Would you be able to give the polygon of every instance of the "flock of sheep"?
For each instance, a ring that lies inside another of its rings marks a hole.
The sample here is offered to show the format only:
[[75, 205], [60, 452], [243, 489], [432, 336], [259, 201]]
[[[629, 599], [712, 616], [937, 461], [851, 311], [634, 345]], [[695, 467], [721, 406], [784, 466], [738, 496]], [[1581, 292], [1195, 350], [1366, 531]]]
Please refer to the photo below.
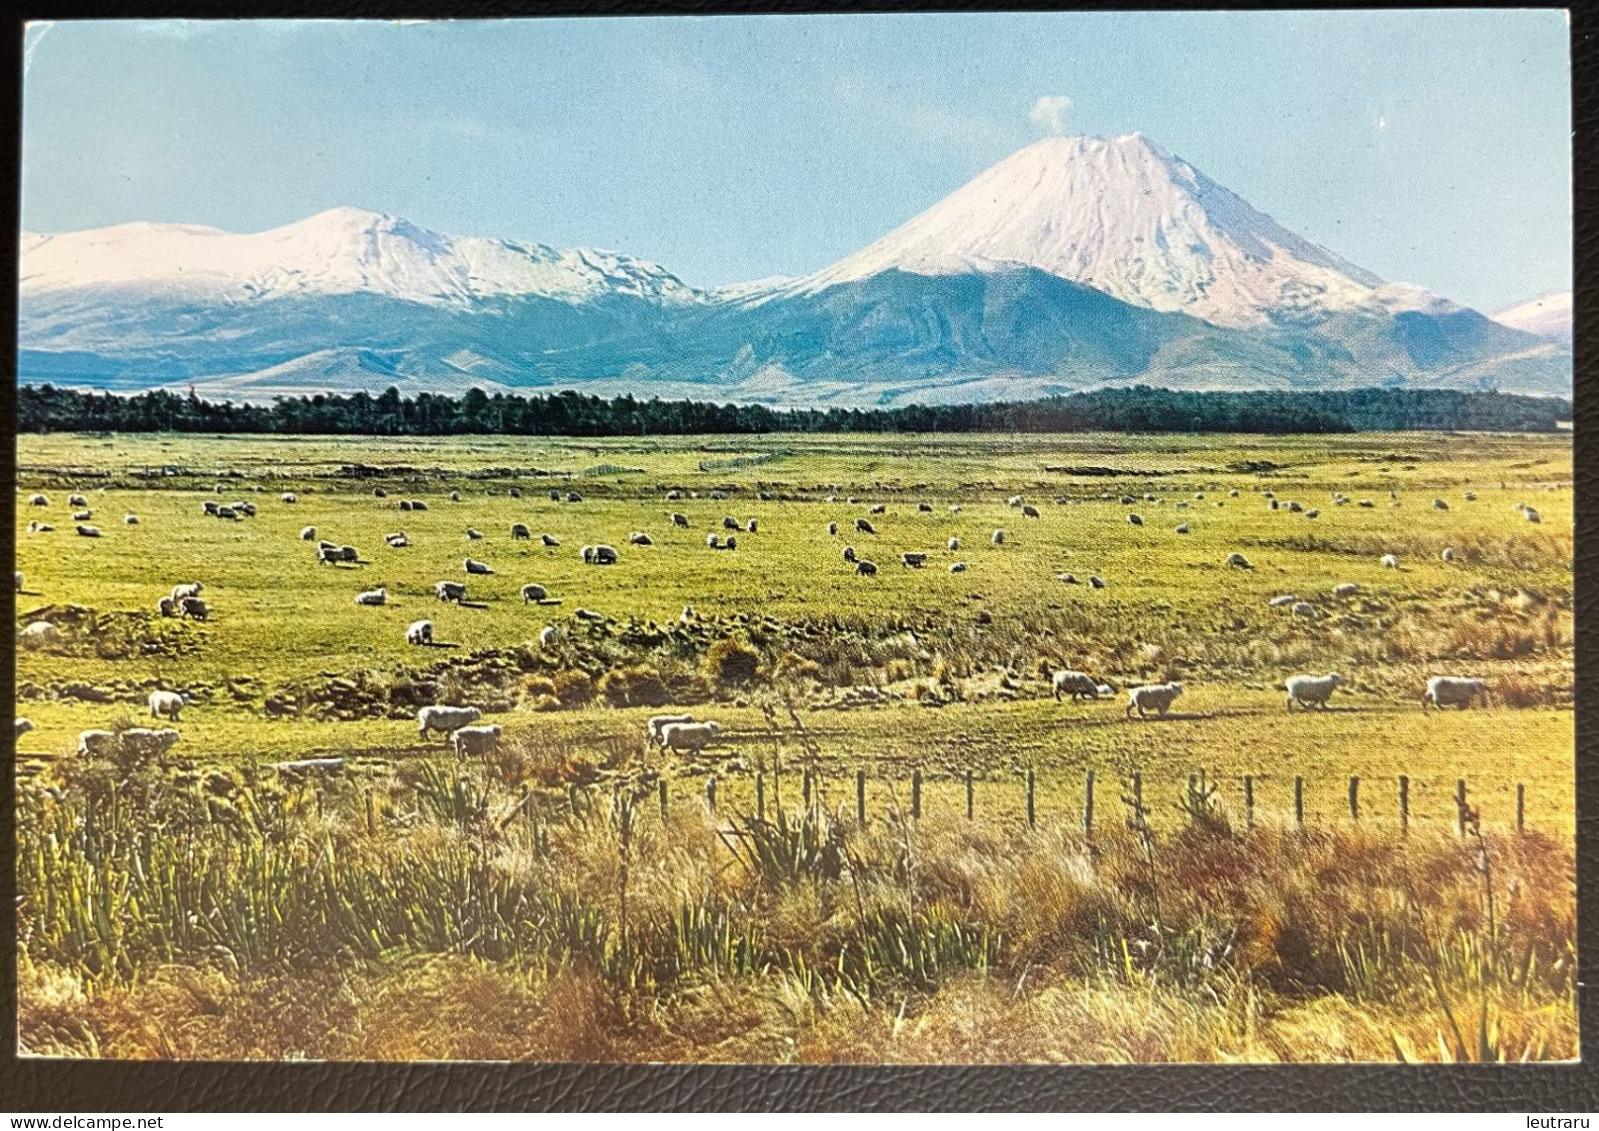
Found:
[[[498, 725], [479, 725], [479, 708], [436, 704], [418, 710], [419, 738], [440, 731], [459, 757], [481, 756], [494, 750], [503, 732]], [[682, 715], [662, 715], [648, 720], [648, 740], [668, 750], [695, 751], [718, 738], [719, 724]], [[79, 754], [101, 753], [119, 742], [126, 749], [160, 755], [180, 739], [177, 729], [132, 728], [119, 733], [91, 729], [80, 734]], [[1487, 703], [1487, 688], [1481, 679], [1437, 675], [1427, 681], [1422, 707], [1469, 707], [1478, 697]], [[1285, 682], [1287, 710], [1324, 708], [1341, 681], [1337, 672], [1319, 676], [1294, 675]], [[200, 581], [177, 584], [156, 602], [159, 615], [205, 620], [210, 614]], [[1125, 716], [1167, 715], [1184, 686], [1175, 682], [1130, 688]], [[1051, 675], [1054, 698], [1097, 699], [1112, 693], [1112, 688], [1085, 672], [1064, 670]], [[316, 526], [305, 526], [299, 538], [316, 543], [316, 562], [336, 566], [363, 563], [357, 548], [318, 539]], [[708, 549], [738, 551], [737, 533], [757, 534], [758, 519], [722, 518], [722, 532], [707, 535]], [[176, 723], [187, 698], [177, 692], [155, 691], [149, 697], [150, 716]], [[202, 513], [228, 522], [256, 516], [255, 503], [203, 501]], [[79, 536], [101, 537], [100, 529], [86, 524], [93, 516], [85, 496], [73, 493], [68, 499]], [[1255, 488], [1270, 508], [1316, 520], [1320, 512], [1295, 500], [1279, 500], [1271, 489]], [[578, 558], [589, 566], [613, 566], [622, 559], [615, 546], [583, 545]], [[1271, 598], [1271, 608], [1287, 607], [1294, 616], [1317, 617], [1318, 606], [1291, 593]], [[433, 622], [421, 618], [405, 628], [406, 644], [425, 647], [435, 643]], [[462, 581], [440, 580], [433, 587], [439, 601], [465, 603], [468, 589]], [[877, 575], [878, 566], [846, 544], [841, 555], [859, 576]], [[887, 514], [887, 505], [878, 503], [852, 524], [855, 534], [877, 536], [872, 517]], [[545, 585], [531, 583], [521, 586], [522, 603], [554, 604]], [[356, 593], [358, 606], [385, 606], [389, 592], [382, 586]], [[1024, 520], [1041, 518], [1040, 508], [1017, 495], [1007, 499]], [[923, 569], [931, 555], [929, 551], [902, 551], [901, 568]], [[469, 576], [490, 576], [496, 571], [486, 562], [466, 556], [462, 570]], [[399, 550], [411, 544], [404, 530], [384, 535], [387, 547]], [[533, 540], [529, 525], [517, 521], [509, 526], [512, 541]], [[1226, 567], [1248, 570], [1254, 566], [1236, 550], [1223, 559]], [[403, 498], [396, 505], [401, 512], [427, 511], [426, 501]], [[1520, 502], [1513, 508], [1531, 523], [1541, 522], [1537, 509]], [[653, 546], [651, 535], [637, 530], [627, 537], [630, 546]], [[1334, 586], [1333, 597], [1348, 598], [1360, 590], [1354, 582]], [[540, 643], [548, 648], [560, 635], [552, 624], [540, 631]], [[552, 501], [581, 502], [577, 492], [549, 492]], [[688, 516], [672, 510], [667, 516], [674, 527], [690, 527]], [[1379, 559], [1384, 568], [1399, 569], [1399, 556], [1390, 552]], [[994, 546], [1005, 545], [1006, 530], [994, 529], [989, 539]], [[46, 523], [29, 522], [30, 533], [47, 533], [55, 529]], [[538, 537], [544, 547], [560, 547], [561, 542], [547, 532]], [[969, 563], [957, 559], [948, 564], [949, 573], [965, 572]], [[960, 539], [951, 536], [945, 547], [952, 556], [960, 552]], [[32, 494], [29, 505], [49, 507], [46, 495]], [[1129, 511], [1127, 523], [1143, 527], [1145, 516]], [[1350, 497], [1334, 491], [1333, 506], [1350, 505]], [[279, 500], [287, 506], [298, 502], [297, 494], [284, 491]], [[1091, 588], [1107, 588], [1103, 577], [1089, 575]], [[1148, 493], [1142, 501], [1159, 507], [1166, 501]], [[18, 736], [33, 726], [27, 719], [17, 719]], [[1056, 579], [1076, 585], [1076, 575], [1062, 572]], [[825, 525], [829, 538], [839, 534], [837, 521]], [[1174, 526], [1177, 535], [1190, 534], [1189, 522]], [[466, 529], [467, 540], [482, 540], [482, 532]], [[1446, 500], [1434, 498], [1433, 509], [1449, 510]], [[1454, 549], [1444, 548], [1441, 560], [1454, 561]], [[604, 619], [579, 608], [579, 619]], [[1121, 495], [1124, 507], [1137, 504], [1133, 495]], [[681, 489], [667, 493], [669, 502], [683, 498]], [[1177, 500], [1174, 509], [1189, 510], [1189, 500]], [[932, 513], [932, 504], [920, 502], [918, 512]], [[1354, 505], [1368, 509], [1376, 504], [1363, 498]], [[138, 525], [138, 516], [128, 513], [123, 522]], [[23, 574], [16, 573], [16, 589], [22, 592]], [[385, 499], [387, 491], [377, 487], [373, 496]], [[460, 492], [450, 492], [451, 502], [460, 502]], [[1240, 498], [1240, 490], [1231, 489], [1227, 498]], [[1206, 499], [1203, 491], [1194, 494], [1195, 503]], [[521, 497], [519, 488], [510, 488], [510, 497]], [[1463, 498], [1475, 502], [1475, 493], [1466, 491]], [[963, 508], [955, 503], [949, 511], [958, 515]], [[1402, 505], [1392, 491], [1391, 506]]]

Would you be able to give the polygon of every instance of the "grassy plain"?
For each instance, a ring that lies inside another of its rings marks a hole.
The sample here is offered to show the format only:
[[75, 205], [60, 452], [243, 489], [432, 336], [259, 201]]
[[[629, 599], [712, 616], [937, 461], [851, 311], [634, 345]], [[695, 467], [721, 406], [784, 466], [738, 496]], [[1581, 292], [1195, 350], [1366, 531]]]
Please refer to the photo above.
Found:
[[[929, 821], [958, 822], [970, 770], [977, 826], [1030, 868], [1044, 830], [1078, 826], [1087, 770], [1096, 772], [1099, 829], [1124, 837], [1126, 775], [1142, 772], [1152, 830], [1181, 839], [1196, 819], [1176, 803], [1194, 771], [1220, 787], [1205, 811], [1242, 827], [1241, 776], [1255, 775], [1256, 815], [1267, 829], [1287, 820], [1294, 776], [1305, 778], [1306, 822], [1353, 838], [1396, 834], [1396, 777], [1408, 774], [1414, 835], [1452, 839], [1455, 779], [1466, 778], [1486, 829], [1503, 836], [1524, 783], [1528, 824], [1565, 860], [1573, 827], [1571, 437], [1415, 434], [1322, 437], [1098, 436], [815, 436], [631, 439], [25, 436], [18, 439], [18, 623], [54, 618], [64, 629], [55, 643], [18, 643], [18, 710], [36, 725], [19, 743], [25, 770], [69, 775], [79, 731], [137, 724], [151, 686], [189, 691], [177, 761], [257, 783], [264, 761], [342, 755], [397, 810], [416, 803], [397, 782], [423, 764], [456, 773], [441, 743], [417, 741], [416, 702], [477, 702], [507, 731], [507, 756], [480, 785], [509, 804], [529, 790], [559, 810], [574, 782], [600, 796], [646, 774], [669, 783], [673, 822], [702, 823], [704, 780], [717, 776], [720, 810], [735, 819], [754, 810], [754, 771], [793, 808], [804, 766], [838, 822], [853, 815], [855, 771], [866, 770], [872, 820], [904, 813], [918, 771]], [[1421, 965], [1405, 995], [1365, 1007], [1343, 974], [1269, 1016], [1302, 1036], [1235, 1042], [1217, 1035], [1239, 1017], [1194, 1013], [1188, 1036], [1148, 1047], [1059, 1047], [1044, 1035], [1095, 992], [1065, 953], [1045, 957], [1053, 998], [1019, 1021], [977, 981], [913, 985], [914, 1013], [936, 1029], [961, 1009], [1006, 1014], [1020, 1058], [1391, 1058], [1400, 1029], [1434, 1050]], [[760, 1016], [723, 1050], [764, 1059], [1007, 1058], [950, 1034], [899, 1049], [876, 1036], [877, 1003], [848, 1037], [815, 996], [788, 1052], [769, 1047], [771, 992], [722, 988]], [[1180, 678], [1186, 691], [1166, 721], [1126, 722], [1123, 695], [1073, 706], [1048, 697], [1051, 667], [1083, 668], [1116, 687]], [[725, 740], [696, 758], [644, 750], [643, 718], [673, 706], [722, 721]], [[1481, 675], [1494, 693], [1488, 709], [1423, 713], [1418, 696], [1429, 674]], [[1332, 669], [1347, 679], [1325, 714], [1285, 713], [1282, 679]], [[176, 583], [203, 580], [211, 619], [201, 624], [157, 618], [154, 603]], [[670, 1047], [636, 1036], [564, 1055], [722, 1057], [702, 1043]], [[88, 960], [65, 944], [38, 954], [36, 991], [83, 976]], [[362, 553], [358, 567], [318, 566], [305, 527]], [[1552, 1010], [1554, 1037], [1534, 1055], [1560, 1055], [1570, 998], [1526, 1004], [1506, 1019]], [[724, 515], [759, 522], [732, 553], [705, 547]], [[544, 964], [524, 1005], [537, 1014], [549, 993], [586, 995]], [[1338, 1045], [1303, 1018], [1323, 1008], [1370, 1038]], [[203, 500], [253, 500], [259, 515], [231, 524], [202, 514]], [[727, 641], [752, 655], [753, 676], [728, 679], [711, 654]], [[74, 537], [66, 495], [86, 494], [102, 539]], [[467, 580], [470, 605], [439, 604], [431, 591], [437, 579]], [[597, 542], [619, 547], [616, 567], [585, 567], [577, 548]], [[408, 974], [385, 968], [367, 992], [405, 999]], [[433, 619], [440, 649], [408, 647], [405, 626]], [[1036, 774], [1038, 833], [1026, 830], [1024, 775]], [[1310, 619], [1268, 605], [1290, 592], [1318, 608]], [[464, 1055], [556, 1055], [491, 1041]], [[523, 605], [519, 588], [541, 583], [560, 604]], [[881, 568], [862, 578], [841, 557], [846, 544]], [[217, 1040], [212, 1055], [287, 1055]], [[1349, 776], [1362, 778], [1360, 827], [1348, 815]], [[387, 586], [386, 607], [356, 607], [357, 591]], [[1571, 900], [1570, 877], [1557, 862], [1556, 912]], [[1348, 923], [1326, 928], [1333, 952], [1351, 945]], [[493, 576], [466, 578], [466, 555], [489, 562]], [[617, 670], [639, 677], [636, 690], [604, 688]], [[270, 994], [304, 974], [272, 967]], [[999, 944], [986, 964], [1009, 970], [1016, 957]], [[1318, 513], [1270, 509], [1266, 491]], [[900, 553], [928, 551], [925, 569], [902, 568]], [[610, 618], [599, 628], [573, 618], [578, 607]], [[875, 536], [851, 529], [876, 504]], [[152, 993], [143, 972], [115, 992]], [[957, 826], [939, 843], [970, 856]], [[403, 529], [412, 545], [390, 550], [382, 535]], [[1006, 501], [1017, 493], [1040, 510], [1036, 520]], [[418, 1055], [447, 1055], [456, 1045], [423, 1042]], [[957, 919], [982, 916], [939, 893]], [[399, 499], [425, 499], [428, 511], [400, 512]], [[513, 521], [531, 527], [533, 542], [510, 538]], [[326, 1055], [375, 1055], [336, 1043]], [[1237, 550], [1253, 568], [1223, 564]]]

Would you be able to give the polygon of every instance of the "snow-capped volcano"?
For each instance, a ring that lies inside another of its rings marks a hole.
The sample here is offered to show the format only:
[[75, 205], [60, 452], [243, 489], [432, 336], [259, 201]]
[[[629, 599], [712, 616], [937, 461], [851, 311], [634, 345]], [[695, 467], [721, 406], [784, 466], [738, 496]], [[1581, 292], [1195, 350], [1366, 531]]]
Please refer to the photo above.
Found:
[[1137, 133], [1108, 140], [1095, 137], [1047, 137], [1011, 155], [911, 220], [855, 254], [784, 289], [794, 293], [810, 293], [893, 269], [925, 275], [953, 274], [1007, 264], [1023, 264], [1086, 285], [1137, 306], [1192, 315], [1223, 327], [1253, 327], [1285, 322], [1302, 323], [1366, 303], [1383, 280], [1291, 232], [1147, 138]]
[[131, 287], [192, 301], [239, 301], [293, 297], [368, 294], [431, 306], [467, 307], [484, 299], [536, 296], [575, 302], [618, 293], [671, 305], [699, 301], [699, 294], [659, 266], [623, 255], [584, 248], [564, 250], [507, 240], [445, 235], [386, 214], [341, 206], [259, 234], [235, 234], [204, 226], [134, 223], [55, 236], [23, 233], [20, 284], [24, 296], [75, 289]]
[[1553, 292], [1497, 312], [1491, 315], [1496, 322], [1571, 347], [1573, 340], [1573, 294], [1569, 291]]

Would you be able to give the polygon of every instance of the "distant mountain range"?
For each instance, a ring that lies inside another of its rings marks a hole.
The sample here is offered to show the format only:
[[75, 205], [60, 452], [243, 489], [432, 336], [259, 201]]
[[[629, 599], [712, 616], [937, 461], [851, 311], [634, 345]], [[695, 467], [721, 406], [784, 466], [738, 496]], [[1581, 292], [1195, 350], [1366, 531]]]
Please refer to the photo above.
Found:
[[1048, 137], [1012, 155], [877, 242], [812, 275], [697, 291], [658, 265], [615, 253], [439, 234], [394, 217], [342, 207], [269, 232], [240, 236], [202, 227], [142, 223], [54, 236], [22, 235], [19, 380], [117, 389], [191, 385], [207, 396], [254, 400], [319, 391], [580, 388], [586, 392], [787, 405], [880, 405], [1025, 399], [1072, 390], [1142, 383], [1184, 389], [1335, 389], [1377, 385], [1571, 393], [1570, 296], [1547, 296], [1489, 317], [1420, 289], [1386, 282], [1289, 231], [1155, 143], [1136, 134], [1116, 139]]

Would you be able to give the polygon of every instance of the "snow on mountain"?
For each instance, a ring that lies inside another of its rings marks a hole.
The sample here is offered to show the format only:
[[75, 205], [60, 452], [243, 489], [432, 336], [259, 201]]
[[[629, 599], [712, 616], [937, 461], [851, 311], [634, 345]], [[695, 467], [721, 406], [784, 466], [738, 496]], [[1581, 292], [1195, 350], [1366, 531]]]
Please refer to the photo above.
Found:
[[617, 253], [581, 248], [564, 250], [506, 240], [443, 235], [386, 214], [340, 207], [262, 233], [236, 234], [196, 225], [136, 223], [53, 236], [27, 232], [22, 240], [20, 282], [23, 299], [77, 289], [132, 288], [146, 295], [185, 301], [225, 302], [363, 293], [431, 306], [468, 307], [485, 299], [538, 297], [580, 302], [617, 293], [669, 305], [695, 303], [702, 297], [659, 266]]
[[834, 265], [777, 291], [809, 293], [892, 269], [935, 275], [990, 269], [996, 262], [1025, 264], [1096, 288], [1123, 301], [1160, 311], [1186, 313], [1226, 327], [1256, 327], [1274, 323], [1313, 321], [1325, 313], [1365, 303], [1381, 279], [1291, 232], [1140, 133], [1107, 140], [1093, 137], [1047, 137], [1009, 156], [901, 227]]
[[1499, 311], [1491, 315], [1496, 322], [1558, 343], [1570, 348], [1573, 341], [1573, 297], [1571, 291], [1556, 291]]

